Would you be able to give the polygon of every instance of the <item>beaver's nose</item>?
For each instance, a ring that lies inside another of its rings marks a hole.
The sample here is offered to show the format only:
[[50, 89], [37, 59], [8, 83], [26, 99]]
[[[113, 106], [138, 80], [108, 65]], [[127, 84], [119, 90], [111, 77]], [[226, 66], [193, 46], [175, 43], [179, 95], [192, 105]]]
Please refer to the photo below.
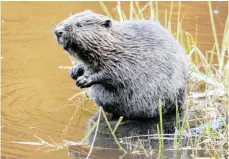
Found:
[[63, 33], [63, 32], [64, 31], [56, 30], [54, 31], [56, 36], [59, 37], [61, 37]]

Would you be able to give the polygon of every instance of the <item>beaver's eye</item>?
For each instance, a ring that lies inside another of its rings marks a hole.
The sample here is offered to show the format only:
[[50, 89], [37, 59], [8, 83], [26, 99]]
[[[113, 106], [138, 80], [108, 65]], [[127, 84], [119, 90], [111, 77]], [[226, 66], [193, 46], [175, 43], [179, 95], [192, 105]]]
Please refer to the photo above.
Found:
[[79, 23], [76, 23], [77, 28], [78, 27], [82, 27], [83, 26]]
[[112, 23], [111, 20], [105, 20], [102, 25], [108, 28], [111, 27]]

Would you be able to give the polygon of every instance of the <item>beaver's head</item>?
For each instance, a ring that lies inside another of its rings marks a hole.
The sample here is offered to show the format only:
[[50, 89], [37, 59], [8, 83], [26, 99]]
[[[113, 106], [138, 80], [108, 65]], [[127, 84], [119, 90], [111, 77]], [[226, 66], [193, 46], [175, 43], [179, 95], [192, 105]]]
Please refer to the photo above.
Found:
[[110, 30], [112, 27], [112, 21], [107, 17], [102, 15], [96, 14], [90, 11], [85, 11], [71, 16], [57, 25], [54, 32], [56, 36], [58, 43], [62, 45], [64, 49], [72, 55], [80, 58], [83, 60], [93, 60], [96, 54], [102, 54], [100, 53], [105, 51], [102, 49], [104, 51], [101, 51], [101, 48], [104, 48], [109, 47], [110, 43], [109, 45]]

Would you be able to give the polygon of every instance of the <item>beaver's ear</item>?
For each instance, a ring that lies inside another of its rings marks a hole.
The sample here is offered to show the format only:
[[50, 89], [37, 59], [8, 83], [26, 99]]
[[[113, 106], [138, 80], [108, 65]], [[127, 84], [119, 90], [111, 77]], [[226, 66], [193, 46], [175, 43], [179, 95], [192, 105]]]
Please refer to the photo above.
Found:
[[112, 21], [108, 19], [106, 19], [103, 23], [104, 26], [108, 28], [111, 27], [112, 23]]

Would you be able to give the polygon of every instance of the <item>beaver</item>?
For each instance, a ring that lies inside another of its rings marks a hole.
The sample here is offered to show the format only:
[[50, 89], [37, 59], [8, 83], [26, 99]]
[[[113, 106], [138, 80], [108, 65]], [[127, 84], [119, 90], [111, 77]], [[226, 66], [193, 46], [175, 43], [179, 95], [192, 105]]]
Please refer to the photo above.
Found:
[[176, 112], [177, 108], [180, 112], [184, 106], [185, 88], [187, 83], [188, 65], [188, 60], [185, 51], [182, 47], [169, 31], [162, 27], [159, 23], [148, 20], [134, 20], [118, 21], [110, 19], [106, 16], [89, 11], [84, 11], [68, 17], [55, 27], [55, 32], [58, 43], [62, 45], [63, 49], [71, 55], [78, 61], [78, 65], [72, 68], [71, 73], [71, 77], [76, 81], [76, 85], [81, 88], [89, 88], [90, 96], [98, 106], [100, 106], [107, 112], [115, 116], [122, 116], [128, 119], [158, 119], [159, 111], [159, 105], [161, 105], [163, 114], [170, 114]]

